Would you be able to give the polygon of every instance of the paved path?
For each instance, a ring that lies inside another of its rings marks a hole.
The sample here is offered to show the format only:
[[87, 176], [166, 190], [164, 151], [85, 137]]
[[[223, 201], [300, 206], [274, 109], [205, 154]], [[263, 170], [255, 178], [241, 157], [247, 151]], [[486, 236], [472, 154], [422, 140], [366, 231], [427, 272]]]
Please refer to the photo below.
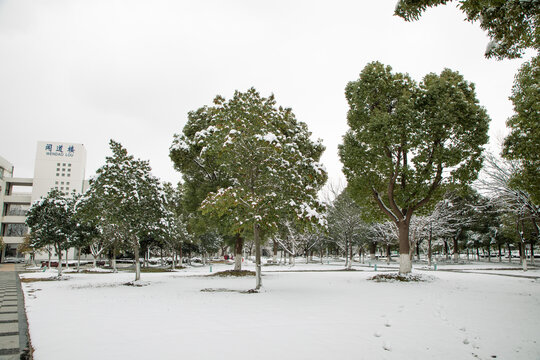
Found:
[[24, 299], [17, 271], [20, 266], [12, 264], [0, 264], [0, 360], [31, 359], [28, 355], [28, 348], [27, 325], [24, 303]]

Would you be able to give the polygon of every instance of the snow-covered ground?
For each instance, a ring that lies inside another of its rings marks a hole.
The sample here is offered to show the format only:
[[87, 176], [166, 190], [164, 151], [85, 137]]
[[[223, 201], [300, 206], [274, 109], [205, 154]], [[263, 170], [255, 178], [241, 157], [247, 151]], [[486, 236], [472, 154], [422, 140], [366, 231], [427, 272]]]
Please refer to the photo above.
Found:
[[[87, 359], [229, 359], [246, 357], [262, 359], [540, 359], [540, 280], [536, 279], [457, 272], [414, 270], [433, 280], [420, 283], [375, 283], [366, 279], [375, 274], [370, 267], [357, 266], [358, 271], [319, 271], [341, 269], [338, 265], [298, 264], [294, 266], [269, 266], [263, 268], [264, 291], [254, 295], [227, 290], [248, 290], [255, 285], [254, 277], [236, 278], [207, 277], [210, 267], [196, 267], [171, 273], [142, 273], [142, 279], [146, 286], [136, 287], [122, 285], [135, 277], [132, 273], [66, 274], [67, 280], [23, 283], [31, 339], [36, 360]], [[540, 277], [540, 271], [499, 270], [499, 272]], [[21, 275], [25, 277], [52, 277], [56, 272], [48, 271]], [[230, 265], [214, 264], [212, 272], [231, 269]], [[448, 268], [495, 268], [498, 264], [488, 267], [452, 266]], [[201, 289], [217, 290], [209, 293]]]

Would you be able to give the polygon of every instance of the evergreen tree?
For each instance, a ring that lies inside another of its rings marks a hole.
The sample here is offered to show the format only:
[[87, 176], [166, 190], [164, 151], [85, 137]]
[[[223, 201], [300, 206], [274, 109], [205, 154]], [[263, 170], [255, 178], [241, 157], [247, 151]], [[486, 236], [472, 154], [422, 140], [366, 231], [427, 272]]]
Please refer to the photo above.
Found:
[[31, 234], [31, 242], [30, 246], [34, 248], [40, 248], [53, 245], [58, 257], [58, 276], [62, 276], [62, 251], [69, 248], [74, 232], [75, 225], [73, 219], [73, 207], [70, 206], [69, 199], [64, 196], [63, 193], [56, 189], [52, 189], [46, 196], [33, 203], [27, 214], [26, 225], [30, 228]]
[[[220, 184], [217, 190], [210, 193], [202, 203], [201, 211], [220, 218], [231, 234], [244, 233], [252, 233], [254, 238], [256, 259], [256, 289], [261, 288], [261, 231], [268, 232], [276, 229], [281, 219], [292, 217], [300, 221], [309, 221], [325, 225], [325, 219], [321, 214], [322, 206], [317, 199], [317, 192], [326, 180], [326, 172], [318, 162], [324, 148], [319, 142], [315, 143], [310, 140], [310, 134], [305, 124], [297, 121], [290, 109], [276, 108], [274, 97], [264, 98], [252, 87], [246, 93], [236, 92], [231, 100], [227, 101], [221, 97], [216, 97], [213, 108], [205, 108], [208, 126], [198, 131], [193, 138], [201, 148], [198, 158], [213, 159], [216, 171], [223, 174], [222, 179], [226, 179], [226, 185]], [[183, 139], [177, 139], [175, 149], [195, 149]], [[213, 176], [207, 171], [207, 176]]]
[[515, 115], [508, 119], [507, 124], [511, 133], [505, 138], [503, 152], [503, 156], [508, 159], [520, 161], [520, 171], [515, 174], [512, 179], [512, 185], [529, 193], [536, 204], [540, 204], [540, 164], [540, 83], [540, 57], [537, 56], [524, 64], [516, 76], [510, 99], [514, 105]]
[[[540, 49], [540, 31], [538, 27], [540, 22], [540, 1], [536, 0], [458, 0], [460, 9], [464, 12], [468, 21], [480, 23], [480, 27], [487, 32], [491, 40], [486, 49], [486, 57], [507, 58], [520, 57], [527, 48]], [[446, 4], [452, 0], [399, 0], [395, 10], [395, 15], [399, 16], [408, 21], [418, 20], [422, 13], [428, 8]]]
[[441, 196], [446, 184], [467, 185], [475, 179], [481, 166], [483, 146], [488, 140], [487, 134], [489, 119], [484, 109], [478, 105], [473, 84], [465, 81], [461, 75], [448, 69], [437, 75], [432, 73], [425, 76], [419, 86], [406, 75], [391, 72], [391, 68], [378, 62], [367, 64], [359, 79], [347, 85], [346, 96], [349, 103], [348, 122], [350, 129], [346, 134], [339, 151], [351, 192], [355, 199], [360, 202], [373, 201], [396, 225], [399, 231], [400, 273], [409, 273], [411, 269], [409, 237], [410, 222], [415, 211]]
[[156, 229], [162, 213], [162, 202], [160, 184], [157, 178], [152, 175], [148, 161], [137, 159], [127, 153], [127, 151], [121, 144], [111, 140], [110, 145], [113, 155], [106, 158], [106, 164], [97, 170], [97, 175], [91, 182], [85, 197], [99, 209], [99, 217], [109, 229], [113, 229], [121, 242], [132, 250], [135, 258], [135, 280], [140, 280], [140, 241], [145, 238]]

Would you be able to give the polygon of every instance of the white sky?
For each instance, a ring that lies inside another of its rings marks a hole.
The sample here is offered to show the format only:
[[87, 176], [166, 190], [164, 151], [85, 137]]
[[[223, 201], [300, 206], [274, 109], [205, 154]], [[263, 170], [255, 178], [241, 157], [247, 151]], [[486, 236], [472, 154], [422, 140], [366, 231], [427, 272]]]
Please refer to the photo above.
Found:
[[87, 176], [93, 175], [109, 154], [108, 141], [112, 138], [122, 143], [132, 155], [150, 161], [154, 174], [164, 180], [177, 182], [182, 176], [174, 170], [168, 155], [174, 133], [180, 133], [187, 119], [187, 112], [209, 104], [218, 93], [229, 98], [236, 89], [244, 91], [253, 85], [264, 96], [275, 93], [278, 105], [291, 107], [299, 120], [307, 123], [315, 138], [322, 138], [327, 149], [322, 159], [333, 182], [343, 177], [336, 149], [347, 129], [344, 90], [346, 83], [356, 79], [367, 62], [378, 60], [393, 67], [395, 71], [407, 72], [418, 81], [429, 72], [439, 72], [446, 67], [458, 71], [475, 84], [481, 104], [486, 107], [491, 118], [490, 137], [495, 140], [505, 135], [505, 121], [513, 112], [509, 99], [513, 78], [523, 60], [488, 61], [483, 55], [488, 39], [478, 25], [465, 22], [463, 14], [453, 6], [443, 6], [430, 10], [418, 22], [408, 23], [392, 15], [396, 1], [336, 0], [332, 1], [282, 0], [265, 1], [243, 0], [218, 1], [137, 0], [0, 0], [0, 155], [15, 165], [15, 177], [32, 177], [37, 140], [83, 143], [88, 151]]

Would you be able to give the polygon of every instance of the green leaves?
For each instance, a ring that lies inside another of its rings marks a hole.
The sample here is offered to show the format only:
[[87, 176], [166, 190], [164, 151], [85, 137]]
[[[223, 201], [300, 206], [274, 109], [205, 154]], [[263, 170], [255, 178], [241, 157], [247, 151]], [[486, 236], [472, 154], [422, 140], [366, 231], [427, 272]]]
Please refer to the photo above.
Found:
[[189, 120], [181, 135], [176, 135], [171, 150], [171, 157], [178, 169], [182, 171], [188, 188], [195, 192], [192, 184], [201, 183], [209, 193], [200, 202], [203, 213], [219, 218], [221, 224], [226, 223], [229, 231], [233, 233], [252, 229], [255, 222], [265, 229], [275, 229], [280, 219], [289, 216], [308, 221], [317, 221], [321, 207], [317, 200], [317, 192], [326, 180], [326, 173], [318, 161], [324, 149], [321, 143], [312, 141], [306, 125], [297, 121], [291, 110], [276, 106], [274, 97], [263, 98], [253, 87], [245, 92], [236, 92], [230, 101], [217, 96], [213, 107], [204, 107], [190, 113]]
[[509, 159], [515, 160], [519, 160], [522, 168], [520, 173], [515, 175], [513, 181], [513, 185], [528, 192], [534, 199], [535, 203], [540, 203], [540, 185], [538, 185], [538, 179], [540, 174], [540, 132], [540, 58], [537, 56], [530, 61], [524, 64], [516, 76], [511, 98], [514, 105], [515, 115], [508, 119], [507, 125], [510, 129], [510, 133], [504, 141], [503, 156]]
[[[487, 47], [485, 56], [489, 58], [494, 57], [499, 59], [520, 57], [527, 48], [540, 49], [540, 32], [538, 28], [540, 20], [540, 1], [534, 0], [458, 0], [460, 9], [464, 12], [468, 21], [473, 22], [478, 21], [482, 29], [486, 31], [491, 40]], [[418, 20], [422, 13], [429, 8], [448, 3], [452, 0], [400, 0], [397, 4], [394, 14], [403, 18], [408, 21]]]
[[489, 119], [484, 109], [478, 105], [473, 85], [456, 72], [446, 69], [440, 75], [428, 74], [418, 85], [405, 74], [393, 74], [390, 67], [375, 62], [367, 65], [357, 81], [351, 82], [346, 86], [346, 96], [349, 103], [348, 122], [350, 127], [339, 150], [351, 191], [359, 201], [367, 202], [376, 194], [381, 194], [380, 200], [399, 218], [423, 205], [438, 194], [444, 184], [466, 185], [475, 179], [480, 168], [483, 146], [488, 140], [487, 134]]

